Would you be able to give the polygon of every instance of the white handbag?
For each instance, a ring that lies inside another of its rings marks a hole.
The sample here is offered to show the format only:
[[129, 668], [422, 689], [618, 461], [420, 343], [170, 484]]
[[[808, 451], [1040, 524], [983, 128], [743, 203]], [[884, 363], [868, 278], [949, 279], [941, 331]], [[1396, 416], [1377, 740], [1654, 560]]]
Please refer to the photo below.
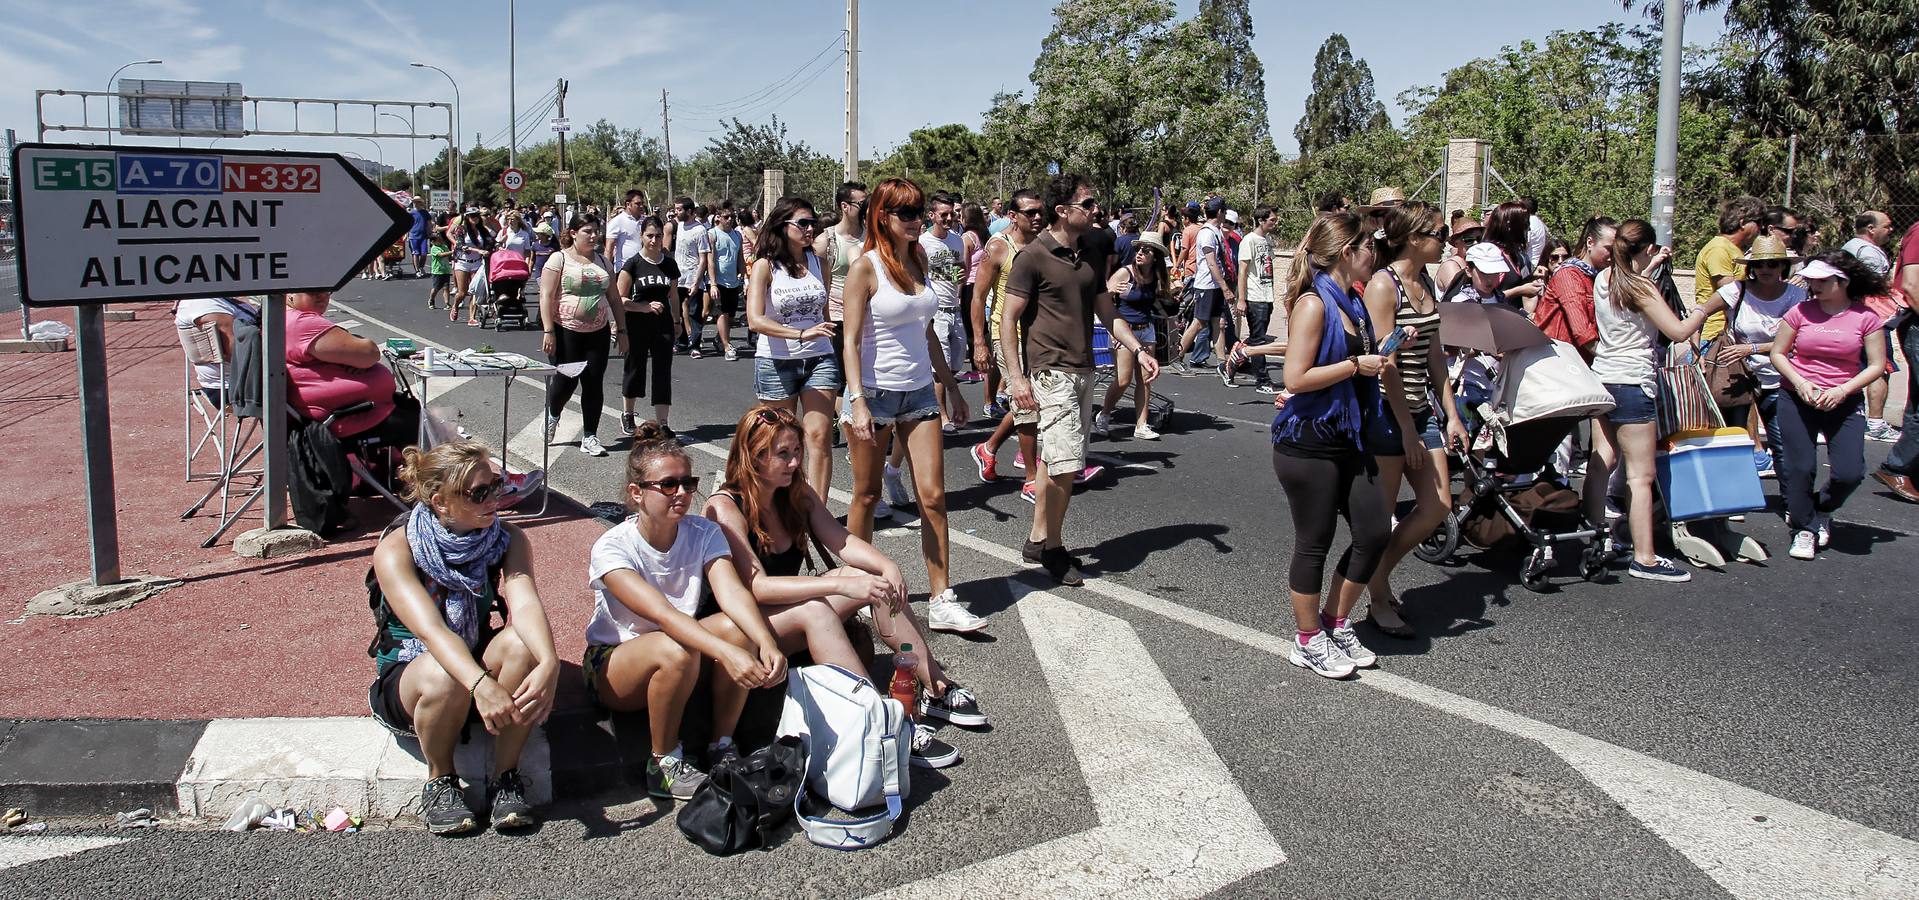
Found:
[[[903, 810], [902, 798], [910, 789], [911, 723], [900, 703], [886, 696], [867, 679], [834, 665], [814, 665], [791, 670], [778, 735], [801, 737], [808, 749], [806, 789], [795, 793], [795, 814], [812, 843], [836, 849], [857, 849], [874, 845], [887, 838]], [[810, 803], [818, 813], [828, 812], [813, 795], [858, 817], [850, 820], [825, 818], [802, 808]]]

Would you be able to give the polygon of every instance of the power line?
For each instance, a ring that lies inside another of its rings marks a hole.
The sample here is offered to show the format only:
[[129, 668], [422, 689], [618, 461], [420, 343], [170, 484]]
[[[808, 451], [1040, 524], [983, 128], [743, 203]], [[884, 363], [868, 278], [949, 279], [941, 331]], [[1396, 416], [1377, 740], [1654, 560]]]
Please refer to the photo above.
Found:
[[719, 118], [738, 118], [744, 120], [755, 120], [765, 113], [779, 108], [791, 99], [817, 83], [819, 79], [832, 70], [839, 61], [839, 57], [831, 57], [817, 62], [812, 71], [806, 73], [803, 79], [782, 93], [776, 93], [756, 102], [728, 113], [712, 114]]
[[742, 96], [712, 104], [701, 105], [683, 104], [682, 109], [695, 114], [708, 115], [724, 113], [730, 108], [756, 105], [764, 97], [785, 87], [826, 54], [842, 44], [844, 37], [842, 33], [837, 35], [824, 47], [811, 58], [802, 63], [784, 77], [766, 86]]

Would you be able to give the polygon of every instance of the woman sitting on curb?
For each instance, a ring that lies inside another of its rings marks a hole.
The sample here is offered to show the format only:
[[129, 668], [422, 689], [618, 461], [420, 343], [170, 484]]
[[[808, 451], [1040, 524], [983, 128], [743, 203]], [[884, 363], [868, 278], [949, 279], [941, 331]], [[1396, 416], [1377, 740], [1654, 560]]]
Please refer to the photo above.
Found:
[[[634, 513], [596, 540], [590, 559], [590, 577], [597, 607], [588, 628], [583, 668], [589, 694], [596, 703], [616, 711], [648, 710], [652, 753], [644, 774], [648, 795], [661, 799], [689, 800], [707, 775], [685, 759], [679, 740], [682, 717], [706, 657], [719, 663], [712, 689], [715, 723], [737, 722], [750, 689], [780, 684], [785, 676], [785, 656], [727, 557], [731, 552], [720, 528], [704, 518], [687, 515], [699, 483], [684, 449], [654, 422], [639, 423], [627, 463], [627, 507]], [[708, 746], [708, 763], [736, 752], [729, 737]], [[698, 619], [703, 589], [710, 584], [720, 610]], [[743, 630], [750, 651], [719, 636]]]
[[[531, 544], [519, 528], [498, 519], [495, 506], [505, 484], [488, 448], [477, 442], [457, 440], [424, 452], [408, 447], [400, 476], [415, 507], [377, 544], [368, 581], [379, 629], [369, 653], [378, 660], [378, 676], [369, 690], [369, 706], [376, 720], [399, 735], [417, 735], [429, 769], [421, 811], [431, 833], [449, 835], [472, 831], [478, 824], [455, 775], [454, 752], [464, 726], [477, 719], [495, 739], [493, 776], [487, 784], [492, 824], [498, 830], [535, 824], [516, 765], [531, 730], [545, 721], [553, 705], [559, 666], [547, 618], [533, 581]], [[505, 628], [491, 625], [495, 609], [504, 613]]]
[[[759, 602], [757, 628], [769, 625], [788, 653], [805, 647], [816, 662], [835, 665], [857, 674], [867, 671], [844, 629], [844, 621], [857, 611], [868, 610], [882, 641], [895, 650], [911, 644], [922, 689], [918, 714], [970, 727], [989, 723], [969, 691], [947, 677], [909, 613], [906, 584], [898, 565], [872, 545], [848, 532], [800, 475], [803, 463], [803, 429], [788, 409], [765, 405], [748, 411], [737, 425], [721, 488], [709, 498], [704, 512], [726, 535], [739, 576]], [[939, 769], [960, 761], [959, 751], [935, 738], [931, 726], [919, 724], [911, 751], [913, 765]], [[840, 556], [845, 565], [815, 576], [801, 576], [802, 568], [813, 569], [813, 547]], [[737, 721], [737, 709], [733, 719], [716, 721], [715, 734], [729, 734]], [[731, 638], [743, 642], [744, 631]]]

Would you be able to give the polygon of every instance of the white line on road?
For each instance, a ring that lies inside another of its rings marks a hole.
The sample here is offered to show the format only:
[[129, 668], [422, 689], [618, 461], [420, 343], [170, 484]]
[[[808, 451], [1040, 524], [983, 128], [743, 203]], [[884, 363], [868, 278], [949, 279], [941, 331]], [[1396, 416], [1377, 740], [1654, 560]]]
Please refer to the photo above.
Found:
[[0, 871], [31, 863], [70, 855], [127, 842], [129, 838], [82, 836], [46, 836], [11, 835], [0, 838]]
[[1076, 755], [1100, 823], [1098, 827], [916, 881], [877, 896], [903, 898], [946, 898], [986, 892], [1057, 898], [1080, 898], [1201, 896], [1287, 860], [1284, 853], [1128, 622], [1014, 581], [1017, 607]]

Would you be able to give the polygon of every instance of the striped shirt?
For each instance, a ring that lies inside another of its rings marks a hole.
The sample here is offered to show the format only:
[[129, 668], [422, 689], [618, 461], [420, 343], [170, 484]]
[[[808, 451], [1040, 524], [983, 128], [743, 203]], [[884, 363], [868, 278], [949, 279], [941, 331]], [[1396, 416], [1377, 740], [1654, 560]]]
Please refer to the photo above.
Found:
[[1428, 275], [1420, 274], [1432, 309], [1422, 313], [1413, 307], [1408, 293], [1396, 272], [1388, 266], [1386, 270], [1395, 283], [1398, 299], [1394, 322], [1396, 327], [1412, 326], [1416, 332], [1414, 337], [1403, 342], [1397, 351], [1397, 364], [1408, 410], [1416, 415], [1430, 411], [1429, 394], [1432, 387], [1428, 356], [1431, 345], [1439, 330], [1440, 320], [1434, 286]]

